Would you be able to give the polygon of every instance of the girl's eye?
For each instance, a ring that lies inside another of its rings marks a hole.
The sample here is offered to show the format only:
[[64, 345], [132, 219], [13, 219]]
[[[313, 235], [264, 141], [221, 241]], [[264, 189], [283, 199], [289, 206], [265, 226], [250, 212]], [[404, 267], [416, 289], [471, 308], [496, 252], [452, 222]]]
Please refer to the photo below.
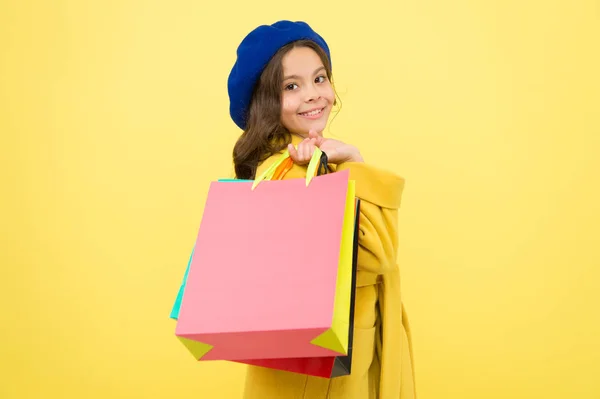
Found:
[[295, 87], [297, 87], [297, 85], [293, 83], [292, 84], [288, 84], [285, 88], [285, 90], [294, 90]]
[[317, 76], [316, 81], [318, 83], [323, 83], [326, 79], [326, 77], [322, 75], [318, 77]]

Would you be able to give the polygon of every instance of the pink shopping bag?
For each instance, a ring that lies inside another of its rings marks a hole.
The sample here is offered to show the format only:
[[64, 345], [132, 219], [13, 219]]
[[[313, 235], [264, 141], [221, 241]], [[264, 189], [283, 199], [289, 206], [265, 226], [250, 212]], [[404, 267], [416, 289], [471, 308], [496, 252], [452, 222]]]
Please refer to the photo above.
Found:
[[215, 182], [211, 183], [189, 269], [177, 321], [176, 334], [197, 360], [229, 360], [247, 362], [263, 359], [288, 359], [348, 356], [349, 342], [353, 246], [355, 221], [354, 182], [349, 180], [348, 171], [313, 177], [308, 186], [305, 179], [262, 181], [254, 190], [252, 182]]

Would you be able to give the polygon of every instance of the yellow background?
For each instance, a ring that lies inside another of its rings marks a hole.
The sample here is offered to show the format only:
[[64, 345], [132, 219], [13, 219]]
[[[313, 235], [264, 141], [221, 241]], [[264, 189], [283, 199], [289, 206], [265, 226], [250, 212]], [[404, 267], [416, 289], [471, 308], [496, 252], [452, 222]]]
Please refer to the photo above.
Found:
[[240, 39], [256, 25], [282, 19], [307, 20], [326, 38], [332, 49], [334, 73], [343, 107], [327, 134], [358, 145], [367, 160], [407, 178], [400, 221], [403, 296], [413, 329], [420, 399], [472, 398], [600, 398], [600, 270], [600, 171], [599, 72], [600, 7], [597, 1], [372, 1], [362, 4], [339, 0], [318, 3], [165, 1], [43, 1], [5, 0], [0, 3], [1, 265], [0, 398], [239, 398], [244, 367], [225, 363], [197, 363], [174, 336], [174, 322], [168, 318], [196, 233], [209, 181], [230, 174], [230, 152], [239, 131], [229, 119], [226, 80]]

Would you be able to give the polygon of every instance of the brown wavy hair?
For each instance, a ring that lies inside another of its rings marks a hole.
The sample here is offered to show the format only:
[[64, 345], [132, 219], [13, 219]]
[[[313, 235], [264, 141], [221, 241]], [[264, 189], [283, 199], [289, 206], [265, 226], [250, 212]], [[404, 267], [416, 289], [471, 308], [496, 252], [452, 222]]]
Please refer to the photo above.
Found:
[[[282, 58], [292, 49], [296, 47], [309, 47], [317, 53], [325, 67], [329, 81], [333, 84], [331, 66], [329, 59], [324, 51], [315, 42], [308, 40], [299, 40], [286, 45], [279, 49], [264, 69], [254, 90], [248, 112], [246, 128], [235, 144], [233, 151], [233, 157], [236, 179], [255, 179], [256, 172], [258, 165], [271, 156], [286, 148], [291, 141], [291, 133], [281, 124], [281, 106], [283, 75]], [[338, 102], [334, 101], [334, 105]]]

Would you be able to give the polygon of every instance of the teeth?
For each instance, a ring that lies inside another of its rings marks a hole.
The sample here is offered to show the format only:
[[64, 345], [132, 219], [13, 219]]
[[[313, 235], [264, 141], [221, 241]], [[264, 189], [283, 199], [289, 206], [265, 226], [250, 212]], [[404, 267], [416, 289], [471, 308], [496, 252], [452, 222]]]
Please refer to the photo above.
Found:
[[313, 116], [318, 114], [321, 113], [322, 110], [320, 109], [316, 110], [315, 110], [308, 113], [303, 113], [300, 115], [309, 116]]

